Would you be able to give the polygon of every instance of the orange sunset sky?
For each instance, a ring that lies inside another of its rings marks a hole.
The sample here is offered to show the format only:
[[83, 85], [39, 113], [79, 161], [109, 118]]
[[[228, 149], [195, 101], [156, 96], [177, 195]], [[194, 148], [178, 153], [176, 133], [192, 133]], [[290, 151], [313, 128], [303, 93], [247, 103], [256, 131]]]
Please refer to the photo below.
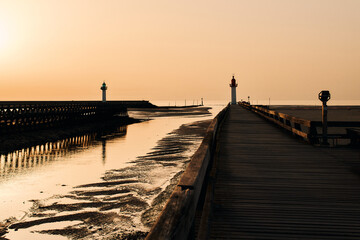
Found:
[[0, 100], [99, 100], [101, 96], [100, 87], [104, 79], [108, 83], [108, 100], [131, 100], [135, 99], [158, 100], [195, 99], [230, 100], [229, 82], [233, 73], [239, 84], [237, 91], [238, 98], [245, 98], [249, 95], [254, 99], [303, 100], [316, 99], [319, 91], [326, 89], [332, 93], [333, 99], [350, 100], [359, 100], [360, 80], [360, 0], [180, 0], [98, 0], [0, 0]]

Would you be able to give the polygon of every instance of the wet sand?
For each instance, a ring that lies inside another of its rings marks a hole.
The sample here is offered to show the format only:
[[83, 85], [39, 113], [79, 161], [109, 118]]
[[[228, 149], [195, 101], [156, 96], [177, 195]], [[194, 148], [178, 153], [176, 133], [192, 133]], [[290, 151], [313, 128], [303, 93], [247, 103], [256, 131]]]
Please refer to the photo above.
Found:
[[[33, 206], [23, 219], [19, 220], [13, 219], [7, 219], [0, 226], [0, 237], [4, 232], [6, 226], [10, 234], [5, 235], [11, 239], [11, 232], [24, 230], [45, 234], [50, 234], [75, 239], [133, 239], [144, 238], [163, 207], [190, 159], [191, 155], [200, 143], [211, 120], [206, 120], [184, 125], [170, 133], [157, 144], [151, 152], [134, 160], [130, 167], [110, 170], [105, 173], [100, 181], [77, 186], [69, 194], [53, 196], [47, 199], [32, 199]], [[58, 228], [46, 227], [49, 223], [63, 223], [64, 226]], [[205, 108], [196, 114], [209, 114]]]

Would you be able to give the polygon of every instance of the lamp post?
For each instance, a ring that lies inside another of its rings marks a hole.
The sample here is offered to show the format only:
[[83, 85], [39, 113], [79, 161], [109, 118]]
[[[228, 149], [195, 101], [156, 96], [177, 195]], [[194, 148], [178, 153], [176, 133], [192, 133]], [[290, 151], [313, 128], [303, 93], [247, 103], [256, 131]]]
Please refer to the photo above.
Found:
[[329, 145], [328, 141], [327, 132], [327, 101], [329, 101], [331, 97], [330, 92], [327, 90], [322, 90], [318, 95], [319, 100], [322, 101], [322, 134], [323, 139], [322, 144], [325, 145]]

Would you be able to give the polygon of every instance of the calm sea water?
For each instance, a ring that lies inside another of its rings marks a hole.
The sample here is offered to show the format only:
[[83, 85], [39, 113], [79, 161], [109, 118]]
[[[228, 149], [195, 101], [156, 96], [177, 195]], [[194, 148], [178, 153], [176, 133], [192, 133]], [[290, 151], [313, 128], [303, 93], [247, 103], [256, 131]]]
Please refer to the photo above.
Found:
[[[225, 107], [226, 102], [213, 102], [206, 105], [213, 108], [210, 111], [213, 115], [199, 116], [157, 117], [152, 120], [134, 124], [120, 128], [115, 132], [99, 139], [92, 135], [79, 136], [75, 138], [65, 139], [53, 143], [22, 150], [0, 156], [0, 222], [8, 218], [13, 217], [20, 219], [24, 217], [32, 205], [31, 199], [46, 199], [58, 195], [65, 194], [72, 190], [74, 186], [85, 184], [98, 181], [107, 170], [124, 168], [132, 164], [136, 157], [144, 155], [150, 151], [156, 144], [160, 140], [173, 130], [186, 123], [213, 118], [219, 111]], [[63, 237], [42, 235], [40, 239], [63, 239]], [[16, 235], [14, 232], [10, 239], [21, 239], [26, 236]], [[155, 104], [166, 105], [162, 102], [155, 102]]]

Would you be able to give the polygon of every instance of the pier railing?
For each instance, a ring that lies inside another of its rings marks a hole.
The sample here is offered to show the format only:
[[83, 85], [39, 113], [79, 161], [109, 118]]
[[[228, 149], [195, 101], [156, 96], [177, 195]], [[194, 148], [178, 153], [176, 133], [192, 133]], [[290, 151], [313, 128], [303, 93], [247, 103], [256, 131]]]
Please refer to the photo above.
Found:
[[[256, 113], [270, 121], [291, 132], [295, 135], [303, 138], [310, 143], [315, 144], [320, 142], [319, 140], [323, 137], [322, 133], [318, 133], [317, 128], [322, 127], [322, 121], [313, 121], [300, 118], [268, 109], [266, 106], [251, 105], [246, 102], [239, 102], [239, 105], [247, 109]], [[327, 124], [328, 127], [340, 127], [344, 128], [351, 127], [360, 127], [360, 121], [328, 121]], [[327, 134], [327, 138], [335, 140], [340, 139], [351, 139], [352, 142], [355, 135], [347, 133], [345, 134]]]
[[206, 135], [198, 149], [192, 157], [190, 162], [160, 215], [147, 236], [146, 240], [177, 239], [187, 239], [195, 217], [196, 209], [203, 186], [203, 183], [212, 159], [212, 155], [214, 148], [216, 136], [218, 132], [219, 125], [227, 113], [228, 107], [226, 107], [214, 118], [207, 130]]

